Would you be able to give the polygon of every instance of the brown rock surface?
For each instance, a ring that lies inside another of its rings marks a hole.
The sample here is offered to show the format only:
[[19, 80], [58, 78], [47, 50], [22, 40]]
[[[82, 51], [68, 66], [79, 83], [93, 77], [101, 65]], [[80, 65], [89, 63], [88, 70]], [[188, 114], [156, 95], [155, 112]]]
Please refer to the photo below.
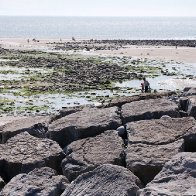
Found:
[[138, 191], [139, 187], [142, 187], [140, 180], [131, 172], [125, 168], [118, 166], [107, 164], [106, 165], [102, 165], [90, 172], [85, 173], [80, 176], [74, 181], [71, 184], [65, 191], [62, 195], [63, 196], [90, 196], [94, 195], [99, 196], [97, 195], [106, 196], [127, 196], [127, 195], [131, 196], [135, 196], [137, 191]]
[[141, 121], [128, 123], [128, 127], [129, 143], [128, 148], [126, 154], [126, 162], [127, 168], [131, 170], [135, 174], [140, 177], [140, 178], [145, 184], [151, 181], [154, 177], [162, 168], [165, 162], [167, 162], [173, 156], [179, 152], [186, 151], [195, 151], [194, 143], [196, 140], [196, 122], [193, 117], [177, 118], [172, 118], [168, 116], [164, 116], [160, 119], [148, 120], [143, 120]]
[[64, 160], [63, 159], [62, 166], [64, 175], [71, 181], [73, 180], [79, 175], [83, 173], [91, 170], [100, 165], [104, 164], [108, 164], [123, 165], [124, 163], [123, 157], [120, 156], [122, 152], [122, 145], [123, 141], [122, 140], [118, 135], [116, 131], [107, 131], [97, 136], [92, 138], [88, 138], [76, 141], [70, 144], [67, 148], [67, 152], [68, 154]]
[[64, 190], [69, 182], [68, 181], [64, 176], [58, 176], [54, 170], [50, 168], [44, 167], [45, 168], [36, 169], [27, 174], [20, 174], [11, 179], [11, 180], [3, 189], [0, 193], [0, 195], [5, 196], [11, 195], [15, 196], [30, 195], [34, 195], [47, 196], [51, 195], [56, 196], [60, 196], [61, 194]]
[[158, 144], [165, 144], [173, 142], [181, 138], [183, 138], [187, 136], [192, 134], [196, 134], [195, 130], [190, 128], [192, 128], [196, 125], [196, 121], [193, 117], [175, 118], [168, 118], [170, 117], [163, 119], [148, 120], [144, 120], [136, 122], [132, 122], [127, 124], [128, 129], [129, 141], [131, 143], [136, 143], [153, 144], [151, 145]]
[[162, 92], [156, 93], [144, 93], [137, 95], [130, 96], [126, 97], [121, 97], [112, 99], [110, 103], [109, 103], [104, 107], [112, 107], [116, 106], [120, 107], [124, 104], [133, 102], [143, 100], [155, 99], [160, 98], [166, 97], [176, 94], [176, 92], [172, 91], [168, 91], [170, 92], [164, 92], [160, 93]]
[[133, 121], [146, 120], [153, 119], [157, 119], [162, 118], [160, 117], [164, 115], [168, 115], [171, 117], [175, 117], [173, 118], [180, 117], [180, 115], [178, 111], [178, 107], [175, 103], [168, 100], [169, 99], [162, 98], [160, 99], [153, 99], [137, 101], [125, 104], [122, 107], [122, 114], [123, 122], [125, 123]]
[[121, 123], [120, 115], [118, 113], [118, 109], [117, 107], [114, 107], [110, 108], [99, 109], [95, 108], [86, 108], [81, 111], [74, 113], [55, 121], [50, 125], [49, 124], [49, 129], [47, 133], [47, 137], [58, 142], [62, 147], [76, 140], [84, 138], [91, 137], [95, 136], [107, 130], [109, 130], [116, 129]]
[[183, 94], [181, 95], [185, 96], [189, 96], [196, 95], [196, 88], [187, 87], [183, 90]]
[[28, 172], [38, 167], [48, 166], [60, 172], [60, 166], [61, 162], [65, 155], [59, 145], [54, 141], [47, 139], [43, 139], [37, 138], [32, 136], [26, 132], [19, 134], [10, 139], [4, 144], [0, 144], [0, 175], [7, 181], [16, 175], [20, 173]]
[[73, 113], [75, 113], [82, 110], [82, 107], [72, 107], [68, 108], [64, 108], [57, 113], [59, 114], [55, 114], [50, 117], [50, 123], [61, 118]]
[[143, 183], [146, 184], [152, 180], [162, 168], [165, 163], [165, 162], [169, 161], [171, 157], [178, 153], [183, 151], [183, 146], [184, 142], [183, 140], [179, 140], [179, 141], [164, 145], [153, 145], [139, 144], [135, 144], [129, 145], [126, 151], [126, 167], [131, 171], [137, 176], [138, 176]]
[[49, 117], [39, 116], [35, 117], [12, 117], [14, 118], [9, 117], [5, 118], [5, 117], [0, 118], [0, 143], [4, 143], [10, 138], [18, 134], [26, 131], [32, 135], [38, 137], [44, 137], [46, 132], [48, 128]]
[[187, 153], [183, 152], [185, 153], [180, 153], [175, 156], [169, 161], [167, 162], [160, 173], [155, 177], [153, 181], [148, 184], [143, 190], [140, 190], [138, 194], [141, 196], [151, 195], [152, 196], [158, 196], [162, 195], [167, 196], [176, 196], [181, 195], [192, 196], [196, 194], [196, 153]]

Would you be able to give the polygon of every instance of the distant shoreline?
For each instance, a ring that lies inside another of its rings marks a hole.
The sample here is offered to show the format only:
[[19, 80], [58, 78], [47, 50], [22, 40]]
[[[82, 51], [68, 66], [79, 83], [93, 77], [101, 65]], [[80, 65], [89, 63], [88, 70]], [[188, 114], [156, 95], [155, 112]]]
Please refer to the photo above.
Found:
[[16, 38], [0, 38], [0, 46], [5, 49], [24, 50], [37, 50], [55, 52], [61, 52], [63, 53], [70, 52], [73, 54], [97, 55], [112, 56], [129, 56], [139, 58], [145, 58], [159, 60], [157, 59], [166, 60], [172, 60], [177, 62], [192, 63], [196, 64], [196, 40], [99, 40], [93, 39], [89, 40], [85, 39], [76, 39], [76, 41], [69, 39], [38, 39], [33, 41], [30, 38], [28, 43], [28, 39]]
[[[100, 43], [107, 44], [117, 44], [128, 45], [147, 46], [170, 46], [189, 47], [196, 47], [196, 39], [153, 39], [77, 39], [76, 37], [76, 41], [77, 43], [86, 42], [92, 42], [100, 44]], [[41, 42], [43, 43], [47, 43], [58, 42], [56, 43], [65, 42], [75, 42], [70, 38], [71, 39], [66, 38], [64, 39], [58, 38], [60, 39], [54, 38], [44, 39], [34, 38], [38, 41], [37, 43]], [[29, 39], [31, 42], [33, 38], [0, 38], [0, 41], [3, 42], [9, 41], [12, 42], [25, 42]]]
[[189, 47], [196, 47], [196, 40], [182, 39], [184, 40], [164, 39], [166, 40], [160, 39], [161, 40], [156, 39], [138, 40], [122, 40], [118, 39], [120, 40], [101, 40], [101, 42], [106, 43], [120, 43], [124, 45], [141, 45], [148, 46], [146, 45], [155, 46], [172, 46]]

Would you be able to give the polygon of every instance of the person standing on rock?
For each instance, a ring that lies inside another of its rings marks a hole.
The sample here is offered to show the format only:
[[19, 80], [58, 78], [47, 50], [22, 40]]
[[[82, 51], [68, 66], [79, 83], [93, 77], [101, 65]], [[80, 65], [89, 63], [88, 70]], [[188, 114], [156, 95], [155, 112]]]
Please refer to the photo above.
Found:
[[145, 79], [147, 78], [143, 78], [144, 83], [143, 81], [144, 87], [144, 88], [145, 91], [143, 92], [147, 93], [148, 92], [150, 88], [150, 83]]

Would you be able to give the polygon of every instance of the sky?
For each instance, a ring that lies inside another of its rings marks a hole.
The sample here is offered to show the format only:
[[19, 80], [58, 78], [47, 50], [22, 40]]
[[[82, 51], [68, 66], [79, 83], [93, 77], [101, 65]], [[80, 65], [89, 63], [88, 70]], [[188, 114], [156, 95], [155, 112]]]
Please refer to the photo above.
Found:
[[26, 15], [33, 16], [31, 15], [46, 16], [196, 16], [196, 0], [0, 0], [0, 15]]

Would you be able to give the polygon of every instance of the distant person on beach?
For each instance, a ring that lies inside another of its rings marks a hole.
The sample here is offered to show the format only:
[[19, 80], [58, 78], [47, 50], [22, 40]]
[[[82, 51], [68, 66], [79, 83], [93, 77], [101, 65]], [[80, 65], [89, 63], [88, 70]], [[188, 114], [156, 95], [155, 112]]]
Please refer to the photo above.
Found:
[[144, 80], [143, 84], [144, 92], [147, 93], [148, 92], [150, 88], [150, 84], [149, 83], [146, 79], [147, 78], [143, 78], [143, 82]]

